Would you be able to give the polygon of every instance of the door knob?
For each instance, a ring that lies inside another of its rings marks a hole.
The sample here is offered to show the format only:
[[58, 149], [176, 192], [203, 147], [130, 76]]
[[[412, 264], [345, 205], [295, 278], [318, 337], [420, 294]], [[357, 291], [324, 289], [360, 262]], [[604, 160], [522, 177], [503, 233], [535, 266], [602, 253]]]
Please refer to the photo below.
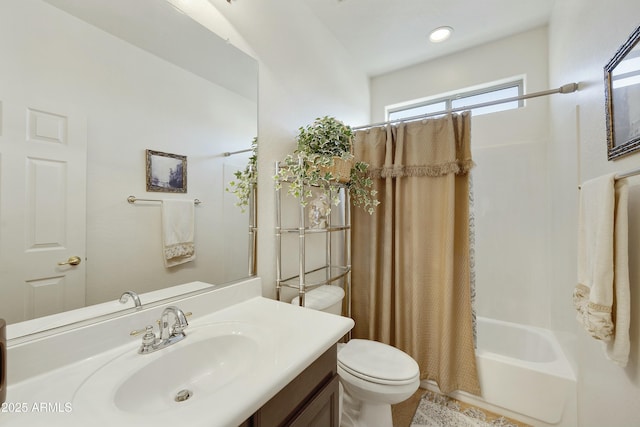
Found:
[[81, 263], [81, 258], [77, 256], [72, 256], [68, 258], [68, 260], [62, 262], [58, 262], [58, 265], [62, 266], [63, 265], [70, 265], [75, 266]]

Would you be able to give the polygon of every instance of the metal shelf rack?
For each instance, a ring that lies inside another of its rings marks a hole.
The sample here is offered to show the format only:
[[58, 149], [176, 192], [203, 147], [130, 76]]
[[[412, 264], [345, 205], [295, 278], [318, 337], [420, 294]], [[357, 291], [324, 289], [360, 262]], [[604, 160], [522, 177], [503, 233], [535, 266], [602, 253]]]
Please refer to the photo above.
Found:
[[[276, 298], [281, 301], [283, 287], [297, 290], [301, 307], [305, 305], [305, 296], [306, 292], [316, 287], [327, 284], [342, 286], [345, 291], [344, 315], [350, 316], [351, 271], [350, 258], [350, 212], [349, 193], [344, 185], [339, 186], [341, 202], [338, 206], [331, 206], [332, 212], [329, 216], [327, 226], [323, 228], [311, 228], [307, 223], [306, 207], [298, 202], [297, 220], [297, 227], [283, 227], [283, 197], [286, 197], [286, 181], [276, 182], [275, 190], [276, 274]], [[289, 277], [283, 277], [283, 239], [289, 236], [298, 236], [298, 263], [297, 274]], [[317, 234], [325, 234], [325, 240], [324, 260], [319, 268], [307, 269], [306, 257], [308, 241], [307, 237]], [[340, 250], [334, 252], [335, 235], [341, 236], [342, 240]], [[276, 175], [279, 176], [280, 164], [276, 162], [275, 167]], [[337, 217], [342, 220], [337, 224], [332, 222]], [[335, 209], [340, 209], [337, 215]]]

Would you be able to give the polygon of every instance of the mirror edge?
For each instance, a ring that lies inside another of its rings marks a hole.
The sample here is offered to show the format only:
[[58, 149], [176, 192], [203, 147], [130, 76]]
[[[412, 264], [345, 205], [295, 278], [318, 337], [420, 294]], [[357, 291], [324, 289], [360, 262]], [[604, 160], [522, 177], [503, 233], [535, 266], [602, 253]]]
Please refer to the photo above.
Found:
[[615, 143], [615, 137], [613, 117], [613, 105], [612, 72], [616, 67], [633, 48], [640, 43], [640, 26], [638, 26], [630, 35], [624, 44], [619, 48], [611, 59], [604, 67], [605, 99], [605, 111], [607, 142], [607, 154], [608, 160], [615, 160], [621, 157], [632, 153], [640, 149], [640, 137], [637, 137], [616, 146]]

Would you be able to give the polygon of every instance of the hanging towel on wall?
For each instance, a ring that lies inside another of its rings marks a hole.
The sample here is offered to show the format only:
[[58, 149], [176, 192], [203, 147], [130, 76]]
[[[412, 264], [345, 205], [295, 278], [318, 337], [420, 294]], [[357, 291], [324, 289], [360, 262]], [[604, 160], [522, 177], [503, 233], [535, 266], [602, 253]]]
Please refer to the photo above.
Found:
[[194, 216], [195, 212], [193, 200], [169, 199], [162, 200], [162, 232], [164, 261], [166, 267], [171, 267], [191, 261], [195, 259], [194, 232]]
[[577, 311], [577, 319], [591, 336], [605, 343], [605, 355], [620, 366], [626, 366], [629, 350], [629, 325], [630, 307], [628, 261], [628, 214], [627, 209], [628, 189], [625, 180], [615, 181], [615, 174], [610, 174], [587, 181], [581, 186], [578, 239], [578, 283], [575, 288], [573, 296], [574, 305]]

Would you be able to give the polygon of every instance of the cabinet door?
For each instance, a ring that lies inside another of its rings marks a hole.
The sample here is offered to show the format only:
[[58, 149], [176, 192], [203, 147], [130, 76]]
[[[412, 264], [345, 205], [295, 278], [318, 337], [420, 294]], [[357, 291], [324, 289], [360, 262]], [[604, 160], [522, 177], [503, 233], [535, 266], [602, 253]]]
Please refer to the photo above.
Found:
[[339, 380], [336, 374], [301, 410], [289, 425], [291, 427], [338, 427], [339, 421]]
[[[338, 399], [337, 360], [337, 345], [334, 345], [319, 357], [299, 375], [273, 397], [248, 420], [241, 427], [271, 427], [304, 426], [319, 426], [323, 427], [338, 426]], [[322, 398], [331, 404], [327, 409], [335, 420], [328, 423], [314, 421], [314, 418], [301, 418], [308, 408], [309, 413], [319, 413], [323, 408], [310, 409], [313, 401]], [[332, 393], [336, 393], [334, 397], [329, 397]]]

